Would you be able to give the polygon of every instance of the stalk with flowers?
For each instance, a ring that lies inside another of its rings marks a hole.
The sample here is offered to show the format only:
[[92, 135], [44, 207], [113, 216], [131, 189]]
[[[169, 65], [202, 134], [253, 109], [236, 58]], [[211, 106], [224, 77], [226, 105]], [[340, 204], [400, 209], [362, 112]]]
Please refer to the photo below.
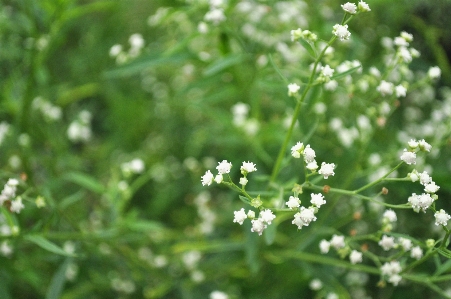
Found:
[[[310, 67], [311, 74], [305, 82], [288, 84], [288, 95], [294, 99], [294, 109], [289, 126], [270, 175], [267, 179], [267, 191], [261, 190], [269, 197], [280, 191], [283, 202], [275, 203], [260, 195], [260, 191], [250, 192], [245, 188], [249, 181], [248, 174], [258, 170], [253, 162], [243, 162], [240, 171], [242, 175], [236, 185], [230, 175], [232, 164], [224, 159], [216, 168], [218, 173], [215, 177], [208, 169], [201, 179], [202, 185], [221, 184], [237, 192], [245, 207], [235, 212], [233, 222], [242, 225], [249, 218], [251, 222], [251, 231], [261, 236], [281, 216], [280, 223], [287, 220], [289, 214], [296, 229], [312, 229], [319, 217], [320, 207], [333, 204], [341, 197], [351, 201], [357, 199], [368, 204], [380, 206], [384, 210], [379, 230], [365, 234], [354, 233], [346, 236], [337, 233], [332, 235], [330, 239], [322, 239], [318, 244], [321, 254], [328, 254], [332, 246], [341, 260], [348, 259], [348, 263], [328, 258], [317, 257], [315, 262], [346, 267], [379, 276], [378, 286], [383, 287], [388, 283], [394, 286], [401, 284], [423, 284], [441, 295], [449, 297], [438, 285], [442, 282], [451, 279], [450, 274], [441, 273], [440, 269], [450, 262], [451, 252], [448, 248], [451, 231], [447, 226], [451, 216], [443, 209], [436, 207], [441, 205], [437, 192], [440, 188], [425, 170], [412, 169], [403, 175], [391, 176], [400, 169], [416, 164], [417, 154], [429, 154], [433, 147], [423, 139], [419, 140], [413, 139], [407, 142], [397, 164], [374, 180], [354, 189], [347, 189], [345, 184], [335, 183], [332, 187], [321, 181], [320, 176], [325, 180], [332, 176], [340, 176], [340, 168], [345, 166], [321, 161], [320, 167], [316, 159], [316, 153], [310, 144], [305, 145], [300, 141], [293, 145], [293, 131], [304, 111], [306, 98], [313, 86], [322, 85], [325, 89], [334, 90], [337, 85], [337, 79], [348, 76], [355, 72], [360, 72], [364, 65], [353, 64], [343, 71], [337, 71], [328, 64], [322, 65], [325, 55], [335, 42], [348, 41], [351, 37], [351, 33], [348, 29], [348, 24], [355, 16], [372, 11], [367, 3], [361, 1], [356, 4], [349, 2], [341, 5], [344, 15], [341, 23], [333, 26], [331, 39], [319, 47], [316, 34], [308, 30], [297, 29], [291, 31], [291, 41], [300, 43], [308, 52], [314, 60]], [[382, 76], [374, 67], [370, 71], [377, 74], [380, 83], [371, 93], [373, 98], [395, 95], [395, 98], [405, 97], [408, 90], [416, 89], [420, 82], [410, 85], [406, 80], [397, 85], [387, 80], [396, 69], [405, 70], [412, 59], [419, 56], [418, 51], [408, 47], [414, 36], [402, 31], [400, 36], [394, 39], [394, 44], [397, 48], [394, 54], [387, 58], [387, 68]], [[397, 213], [406, 213], [412, 210], [416, 213], [432, 213], [435, 219], [435, 225], [441, 227], [441, 236], [437, 239], [418, 240], [413, 237], [396, 232]], [[390, 193], [383, 185], [390, 182], [419, 182], [424, 189], [422, 194], [413, 193], [401, 204], [394, 204], [379, 198]], [[304, 174], [303, 179], [299, 179], [290, 184], [279, 179], [280, 171], [288, 167], [293, 167]], [[436, 272], [426, 277], [416, 271], [419, 265], [434, 259], [438, 262]], [[312, 261], [312, 255], [304, 252], [288, 253], [281, 250], [281, 258]], [[433, 80], [440, 76], [439, 68], [435, 67], [430, 69], [424, 81]], [[302, 166], [288, 162], [287, 150], [291, 142], [291, 159], [301, 159]], [[309, 193], [310, 205], [303, 205], [300, 196], [304, 193]], [[387, 120], [387, 114], [376, 119], [382, 127]], [[342, 221], [339, 215], [330, 215], [331, 209], [327, 213], [338, 221]], [[380, 248], [369, 248], [368, 243], [376, 243]], [[363, 127], [368, 120], [362, 116], [361, 121]], [[365, 143], [369, 144], [370, 136], [365, 136]], [[367, 82], [361, 81], [366, 85], [363, 89], [368, 90]], [[327, 298], [335, 298], [329, 294]], [[347, 181], [342, 177], [341, 182]], [[391, 102], [384, 102], [385, 106]]]

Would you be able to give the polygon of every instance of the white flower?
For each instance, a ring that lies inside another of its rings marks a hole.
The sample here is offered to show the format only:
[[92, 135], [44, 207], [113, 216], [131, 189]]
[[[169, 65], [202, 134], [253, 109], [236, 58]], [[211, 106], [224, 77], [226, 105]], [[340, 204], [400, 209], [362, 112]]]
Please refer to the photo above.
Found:
[[247, 185], [248, 181], [249, 180], [245, 177], [241, 177], [239, 183], [240, 184], [244, 186]]
[[223, 292], [219, 291], [215, 290], [217, 291], [214, 291], [209, 295], [209, 299], [227, 299], [229, 298], [227, 294]]
[[361, 263], [362, 261], [362, 253], [355, 250], [352, 250], [352, 251], [349, 257], [350, 261], [352, 264]]
[[330, 91], [335, 91], [338, 86], [338, 82], [335, 80], [331, 80], [327, 82], [324, 85], [324, 89]]
[[333, 26], [333, 31], [331, 32], [341, 40], [347, 40], [349, 39], [351, 34], [348, 30], [348, 25], [341, 25], [337, 24]]
[[274, 220], [276, 217], [272, 212], [271, 210], [267, 209], [263, 211], [261, 211], [259, 216], [262, 220], [268, 224], [271, 224], [272, 220]]
[[326, 203], [326, 202], [323, 195], [319, 193], [317, 194], [313, 194], [312, 192], [311, 196], [311, 200], [310, 202], [314, 205], [319, 208], [322, 207], [320, 206]]
[[317, 172], [325, 177], [323, 178], [326, 179], [330, 176], [334, 176], [335, 173], [334, 172], [335, 164], [333, 163], [327, 163], [323, 162], [319, 171]]
[[303, 38], [302, 30], [299, 28], [295, 30], [291, 30], [290, 34], [291, 36], [291, 41], [293, 42], [301, 38]]
[[382, 239], [380, 240], [378, 244], [386, 251], [387, 251], [395, 247], [394, 237], [383, 235]]
[[419, 146], [420, 150], [430, 152], [430, 151], [432, 148], [432, 146], [423, 139], [419, 141]]
[[312, 221], [316, 221], [317, 218], [314, 215], [314, 209], [311, 207], [306, 209], [305, 207], [301, 207], [299, 212], [294, 215], [294, 219], [291, 223], [297, 225], [298, 229], [302, 229], [302, 226], [308, 226]]
[[298, 208], [300, 205], [300, 201], [298, 197], [290, 196], [288, 202], [287, 200], [286, 204], [290, 209]]
[[403, 30], [400, 34], [400, 36], [408, 42], [412, 42], [413, 40], [413, 35], [404, 31]]
[[435, 225], [441, 225], [446, 226], [449, 219], [450, 221], [451, 217], [449, 214], [447, 214], [442, 208], [440, 211], [435, 213], [434, 215], [435, 219]]
[[115, 57], [119, 55], [122, 51], [122, 45], [118, 44], [113, 45], [110, 49], [109, 54], [111, 57]]
[[431, 196], [430, 194], [426, 194], [424, 193], [420, 195], [413, 193], [408, 199], [408, 203], [411, 205], [414, 210], [418, 212], [420, 209], [424, 212], [426, 211], [433, 202], [434, 200]]
[[300, 156], [304, 149], [304, 147], [303, 143], [299, 142], [297, 142], [291, 149], [291, 153], [294, 158], [300, 158]]
[[409, 44], [404, 38], [400, 37], [395, 37], [393, 42], [394, 42], [395, 45], [399, 47], [408, 47], [409, 45]]
[[222, 183], [223, 179], [223, 175], [221, 174], [219, 174], [215, 176], [214, 181], [218, 184]]
[[418, 141], [414, 140], [416, 139], [411, 139], [408, 143], [408, 145], [409, 149], [413, 150], [417, 148], [419, 144]]
[[383, 219], [387, 221], [388, 222], [395, 222], [397, 221], [397, 217], [395, 212], [393, 210], [389, 209], [390, 210], [386, 210], [383, 215]]
[[211, 22], [215, 25], [217, 25], [222, 22], [226, 20], [226, 17], [223, 10], [219, 8], [213, 8], [213, 9], [206, 13], [203, 20]]
[[333, 235], [331, 240], [330, 241], [330, 245], [336, 249], [337, 250], [341, 249], [341, 248], [345, 247], [345, 245], [344, 236]]
[[412, 164], [416, 164], [416, 160], [415, 162], [416, 157], [416, 153], [414, 152], [407, 151], [407, 149], [404, 149], [403, 153], [400, 157], [401, 160], [405, 162], [405, 163], [410, 165]]
[[212, 173], [211, 174], [210, 170], [207, 170], [205, 174], [201, 178], [202, 184], [203, 186], [207, 185], [208, 186], [212, 184], [214, 177]]
[[321, 73], [324, 77], [328, 77], [328, 78], [332, 77], [334, 73], [334, 69], [333, 69], [328, 65], [324, 65], [326, 66], [321, 67]]
[[371, 10], [369, 6], [366, 2], [361, 1], [358, 3], [358, 7], [359, 11], [364, 12], [366, 12], [371, 11]]
[[397, 261], [390, 261], [392, 262], [387, 262], [380, 268], [382, 275], [389, 275], [389, 276], [397, 274], [401, 272], [402, 270], [402, 269], [399, 262]]
[[238, 224], [242, 225], [244, 221], [247, 217], [247, 216], [243, 207], [242, 209], [238, 211], [234, 211], [234, 218], [233, 222], [236, 223], [240, 223]]
[[320, 241], [319, 246], [320, 250], [322, 254], [325, 254], [329, 252], [330, 246], [331, 245], [329, 241], [323, 239], [323, 240]]
[[426, 171], [424, 171], [420, 174], [419, 175], [420, 182], [422, 185], [426, 185], [432, 182], [432, 179]]
[[254, 219], [255, 217], [255, 212], [253, 210], [249, 210], [247, 214], [247, 217], [250, 219]]
[[19, 214], [20, 212], [24, 207], [23, 202], [22, 204], [22, 199], [21, 197], [17, 197], [15, 200], [11, 201], [11, 206], [10, 208], [11, 212], [15, 212], [15, 213]]
[[304, 160], [307, 163], [313, 162], [314, 161], [316, 156], [315, 152], [311, 147], [310, 149], [310, 145], [307, 145], [304, 150], [303, 152]]
[[309, 283], [309, 287], [313, 290], [317, 291], [321, 289], [323, 286], [322, 282], [320, 282], [322, 281], [318, 279], [314, 279]]
[[402, 277], [400, 275], [396, 274], [389, 276], [388, 282], [392, 283], [395, 286], [399, 285], [398, 284], [402, 279]]
[[262, 235], [263, 231], [267, 228], [267, 224], [266, 226], [261, 218], [260, 218], [258, 219], [251, 220], [252, 224], [251, 232], [255, 232], [259, 234], [260, 235]]
[[357, 9], [356, 5], [353, 3], [348, 2], [342, 5], [341, 6], [344, 11], [351, 14], [355, 14]]
[[405, 97], [406, 95], [407, 90], [404, 86], [400, 85], [399, 85], [395, 87], [395, 93], [397, 98], [401, 97]]
[[430, 193], [436, 193], [440, 188], [439, 186], [435, 184], [436, 183], [432, 181], [432, 182], [426, 185], [425, 186], [425, 192]]
[[423, 255], [423, 250], [418, 246], [411, 248], [411, 252], [410, 256], [413, 258], [417, 259], [417, 260], [421, 258]]
[[225, 174], [230, 172], [232, 166], [233, 165], [226, 160], [221, 161], [223, 162], [219, 162], [219, 165], [215, 168], [218, 170], [219, 174]]
[[243, 174], [243, 175], [252, 172], [257, 171], [256, 166], [254, 163], [250, 162], [243, 162], [243, 164], [240, 169]]
[[300, 88], [300, 86], [295, 83], [292, 83], [288, 84], [288, 96], [295, 96], [299, 90]]
[[308, 162], [308, 164], [306, 166], [307, 169], [313, 172], [317, 170], [319, 166], [318, 165], [316, 161], [316, 160], [311, 161], [313, 162]]
[[437, 66], [433, 67], [431, 67], [428, 71], [428, 77], [431, 79], [436, 79], [440, 78], [441, 74], [441, 71], [439, 67]]
[[411, 249], [412, 245], [412, 241], [409, 239], [400, 237], [399, 239], [398, 237], [398, 244], [399, 244], [403, 247], [404, 251], [409, 251]]
[[393, 93], [393, 89], [394, 87], [393, 83], [382, 80], [377, 88], [377, 92], [378, 90], [381, 94], [383, 96], [391, 95]]

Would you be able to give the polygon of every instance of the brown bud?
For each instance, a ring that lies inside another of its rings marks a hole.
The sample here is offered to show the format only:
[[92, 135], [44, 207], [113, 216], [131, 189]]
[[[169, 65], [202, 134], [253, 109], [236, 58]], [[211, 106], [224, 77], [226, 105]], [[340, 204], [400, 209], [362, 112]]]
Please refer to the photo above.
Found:
[[323, 192], [327, 194], [329, 192], [330, 188], [330, 186], [326, 185], [323, 187]]
[[384, 195], [388, 194], [388, 189], [384, 187], [382, 189], [382, 194], [384, 194]]

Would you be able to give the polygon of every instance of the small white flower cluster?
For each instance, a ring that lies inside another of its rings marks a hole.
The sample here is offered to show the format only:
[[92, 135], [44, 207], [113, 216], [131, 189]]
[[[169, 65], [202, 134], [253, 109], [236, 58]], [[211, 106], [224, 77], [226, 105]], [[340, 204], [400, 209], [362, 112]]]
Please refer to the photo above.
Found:
[[399, 282], [400, 282], [402, 278], [399, 274], [402, 270], [400, 263], [397, 261], [392, 261], [390, 262], [386, 262], [380, 269], [382, 275], [384, 276], [388, 276], [388, 282], [392, 283], [395, 286], [397, 286]]
[[347, 40], [349, 39], [351, 34], [348, 30], [348, 24], [344, 25], [337, 24], [333, 26], [333, 30], [332, 33], [336, 36], [342, 41]]
[[382, 218], [382, 226], [383, 224], [382, 230], [388, 232], [392, 230], [393, 226], [397, 220], [397, 216], [395, 212], [393, 210], [389, 209], [384, 212]]
[[0, 146], [3, 142], [3, 141], [7, 134], [9, 130], [10, 125], [7, 122], [3, 121], [0, 124]]
[[323, 82], [326, 83], [330, 81], [335, 71], [335, 70], [330, 67], [329, 65], [324, 65], [326, 66], [322, 66], [320, 70], [320, 75], [318, 79], [319, 82]]
[[416, 58], [420, 56], [420, 54], [416, 49], [412, 48], [408, 48], [410, 43], [413, 41], [413, 35], [403, 31], [403, 32], [400, 33], [400, 36], [394, 38], [393, 43], [397, 47], [396, 54], [397, 57], [399, 62], [407, 63], [411, 62], [413, 58]]
[[246, 104], [241, 102], [239, 102], [232, 106], [231, 110], [233, 115], [233, 123], [236, 127], [241, 128], [243, 129], [246, 134], [250, 136], [254, 136], [259, 130], [259, 125], [260, 127], [258, 120], [254, 118], [248, 118], [249, 109], [249, 105]]
[[[320, 251], [323, 254], [327, 254], [329, 251], [331, 246], [332, 247], [341, 254], [343, 254], [343, 252], [346, 256], [348, 252], [349, 254], [349, 259], [352, 264], [362, 263], [363, 259], [363, 253], [356, 250], [353, 250], [349, 253], [349, 248], [350, 247], [346, 247], [345, 240], [344, 236], [340, 236], [334, 234], [331, 239], [332, 240], [328, 241], [324, 239], [320, 241], [319, 245]], [[343, 250], [346, 249], [347, 248], [347, 250]]]
[[210, 22], [214, 24], [214, 25], [218, 25], [223, 22], [227, 19], [224, 13], [224, 1], [222, 0], [210, 0], [210, 10], [205, 14], [204, 19], [206, 22]]
[[3, 205], [5, 201], [10, 201], [11, 205], [10, 206], [10, 211], [19, 214], [20, 212], [24, 207], [23, 202], [22, 204], [22, 199], [20, 196], [16, 197], [17, 186], [19, 183], [18, 179], [10, 178], [4, 186], [4, 187], [0, 194], [0, 205]]
[[288, 83], [288, 96], [292, 97], [297, 95], [298, 91], [300, 90], [300, 86], [298, 84], [294, 83], [290, 83], [289, 85]]
[[145, 169], [145, 165], [143, 160], [139, 158], [136, 158], [128, 162], [126, 162], [121, 164], [121, 169], [123, 173], [125, 176], [129, 176], [132, 174], [141, 174]]
[[300, 207], [301, 202], [299, 198], [295, 195], [296, 196], [290, 196], [286, 204], [290, 209], [294, 209], [299, 208], [299, 212], [294, 215], [294, 219], [291, 223], [297, 225], [298, 229], [302, 229], [303, 226], [308, 226], [312, 221], [316, 221], [317, 218], [315, 216], [321, 206], [326, 203], [323, 195], [319, 193], [317, 194], [312, 193], [310, 203], [312, 204], [309, 208]]
[[4, 215], [0, 214], [0, 236], [8, 237], [9, 236], [14, 235], [18, 235], [19, 231], [19, 227], [17, 226], [10, 226], [10, 225], [7, 221]]
[[6, 257], [10, 257], [11, 256], [13, 252], [13, 247], [8, 243], [10, 242], [6, 240], [2, 242], [0, 246], [0, 254], [1, 254]]
[[419, 259], [423, 256], [423, 251], [420, 246], [418, 246], [412, 247], [412, 242], [411, 240], [406, 238], [400, 237], [397, 240], [392, 236], [383, 235], [381, 239], [378, 244], [386, 251], [387, 251], [391, 249], [395, 249], [401, 247], [404, 252], [406, 252], [410, 251], [410, 257], [418, 260]]
[[418, 150], [421, 151], [430, 152], [432, 148], [432, 146], [423, 139], [423, 140], [418, 141], [411, 139], [408, 143], [408, 149], [404, 149], [403, 153], [400, 158], [403, 161], [407, 164], [411, 165], [412, 164], [416, 164], [416, 153]]
[[48, 101], [39, 96], [33, 99], [32, 104], [33, 109], [40, 111], [46, 120], [50, 122], [60, 120], [62, 116], [62, 109], [59, 107], [54, 105]]
[[347, 13], [351, 14], [355, 14], [358, 12], [367, 12], [371, 11], [370, 7], [369, 6], [366, 2], [360, 1], [357, 6], [353, 3], [348, 2], [342, 5], [341, 6], [343, 10]]
[[252, 226], [251, 231], [262, 235], [263, 232], [267, 227], [268, 224], [269, 226], [276, 217], [270, 209], [266, 209], [260, 212], [258, 218], [256, 219], [254, 211], [250, 210], [246, 213], [243, 207], [241, 210], [234, 212], [234, 218], [233, 222], [237, 223], [241, 225], [245, 222], [243, 221], [248, 218], [251, 219]]
[[[207, 185], [207, 186], [211, 185], [213, 181], [219, 184], [223, 182], [223, 175], [230, 173], [231, 168], [233, 164], [226, 160], [222, 160], [216, 168], [219, 174], [214, 177], [210, 170], [209, 170], [201, 177], [201, 181], [203, 186]], [[240, 184], [244, 186], [248, 183], [247, 177], [248, 173], [252, 172], [257, 171], [255, 163], [250, 162], [244, 162], [240, 169], [241, 173], [244, 176], [240, 178]]]
[[227, 299], [229, 298], [227, 294], [223, 292], [216, 290], [211, 293], [210, 292], [209, 299]]
[[201, 252], [197, 250], [193, 250], [187, 252], [183, 254], [182, 259], [182, 261], [185, 267], [190, 273], [191, 280], [197, 283], [199, 283], [205, 280], [205, 276], [204, 272], [198, 269], [198, 265], [200, 260], [202, 256]]
[[312, 43], [316, 41], [317, 39], [317, 35], [308, 30], [302, 30], [299, 28], [295, 30], [291, 30], [290, 35], [291, 33], [291, 40], [292, 42], [296, 41], [300, 39], [303, 39], [307, 41]]
[[[302, 154], [304, 157], [304, 161], [306, 164], [306, 168], [314, 174], [319, 167], [315, 159], [316, 155], [314, 150], [309, 146], [311, 145], [304, 146], [304, 144], [298, 141], [291, 149], [291, 155], [295, 158], [300, 158]], [[320, 170], [317, 172], [322, 175], [326, 180], [330, 176], [334, 176], [334, 172], [335, 164], [333, 163], [328, 163], [322, 162]]]
[[194, 204], [195, 204], [197, 208], [197, 212], [201, 221], [197, 226], [199, 231], [203, 234], [209, 234], [213, 232], [214, 228], [214, 224], [216, 219], [216, 215], [214, 211], [210, 208], [209, 203], [211, 197], [209, 192], [205, 191], [199, 194], [194, 200]]
[[91, 120], [92, 116], [90, 112], [86, 110], [82, 110], [79, 114], [76, 120], [71, 123], [68, 128], [67, 133], [69, 140], [73, 142], [86, 142], [90, 140], [92, 136], [91, 125]]
[[136, 58], [140, 55], [145, 42], [141, 34], [137, 33], [130, 35], [129, 40], [130, 47], [127, 53], [123, 51], [123, 46], [120, 44], [116, 44], [111, 47], [109, 53], [110, 57], [115, 58], [117, 64], [122, 64], [126, 62], [132, 58]]

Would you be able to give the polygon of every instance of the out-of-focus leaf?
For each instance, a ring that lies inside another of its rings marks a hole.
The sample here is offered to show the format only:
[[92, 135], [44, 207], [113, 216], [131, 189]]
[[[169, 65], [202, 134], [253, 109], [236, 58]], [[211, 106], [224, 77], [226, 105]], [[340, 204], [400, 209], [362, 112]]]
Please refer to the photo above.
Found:
[[214, 62], [204, 70], [203, 75], [207, 77], [218, 73], [234, 65], [240, 64], [241, 63], [245, 60], [247, 56], [246, 55], [238, 54], [233, 54], [235, 55], [230, 55], [220, 59]]
[[447, 258], [450, 259], [451, 259], [451, 251], [447, 249], [443, 249], [439, 248], [437, 251], [442, 255]]
[[66, 279], [65, 272], [66, 274], [67, 269], [70, 264], [71, 260], [71, 258], [67, 258], [61, 265], [52, 278], [50, 285], [47, 291], [46, 298], [47, 299], [57, 299], [61, 298], [61, 294], [63, 290]]
[[66, 256], [73, 257], [76, 255], [67, 252], [63, 250], [63, 249], [52, 242], [51, 242], [42, 236], [38, 235], [28, 235], [24, 236], [24, 239], [29, 241], [50, 252], [61, 255]]
[[446, 272], [451, 269], [451, 260], [447, 260], [446, 262], [439, 266], [434, 274], [434, 276], [437, 276], [441, 274]]
[[99, 85], [96, 83], [89, 83], [79, 86], [78, 86], [69, 90], [65, 90], [59, 97], [57, 101], [58, 105], [63, 107], [83, 99], [94, 96], [99, 90]]
[[269, 53], [268, 57], [271, 64], [275, 70], [285, 83], [287, 86], [288, 84], [289, 81], [286, 78], [282, 73], [275, 63], [272, 58], [272, 55], [270, 54]]
[[240, 200], [247, 204], [251, 204], [250, 203], [249, 199], [243, 196], [239, 195]]
[[154, 221], [136, 220], [132, 220], [134, 221], [129, 221], [123, 224], [129, 229], [135, 231], [142, 232], [146, 232], [154, 230], [160, 230], [164, 229], [164, 227], [161, 223]]
[[246, 261], [252, 273], [257, 273], [260, 267], [260, 261], [258, 257], [258, 242], [259, 244], [258, 234], [254, 232], [251, 232], [251, 224], [249, 221], [245, 221], [243, 226], [246, 232], [245, 251]]
[[75, 172], [71, 172], [71, 173], [66, 174], [63, 178], [68, 181], [72, 182], [81, 186], [87, 189], [96, 193], [102, 194], [105, 190], [104, 186], [94, 178], [86, 174], [82, 173]]
[[298, 40], [301, 45], [305, 48], [311, 57], [315, 60], [317, 59], [317, 52], [314, 46], [310, 43], [301, 38], [301, 39]]
[[159, 55], [143, 55], [139, 58], [127, 64], [120, 66], [115, 69], [105, 72], [104, 75], [107, 78], [114, 78], [125, 77], [133, 75], [138, 74], [144, 70], [157, 66], [161, 65], [176, 64], [180, 64], [189, 59], [192, 58], [192, 55], [186, 52], [187, 53], [180, 53], [176, 55], [172, 56], [166, 57]]
[[264, 236], [265, 242], [267, 245], [271, 245], [273, 243], [276, 236], [277, 230], [277, 225], [273, 223], [272, 225], [268, 225], [268, 226], [264, 231]]
[[332, 79], [338, 79], [351, 74], [360, 69], [361, 67], [360, 65], [355, 67], [349, 69], [349, 70], [346, 71], [335, 75], [330, 78]]
[[85, 192], [81, 191], [80, 191], [62, 199], [60, 203], [59, 204], [59, 208], [63, 210], [64, 209], [73, 204], [79, 201], [85, 196]]

